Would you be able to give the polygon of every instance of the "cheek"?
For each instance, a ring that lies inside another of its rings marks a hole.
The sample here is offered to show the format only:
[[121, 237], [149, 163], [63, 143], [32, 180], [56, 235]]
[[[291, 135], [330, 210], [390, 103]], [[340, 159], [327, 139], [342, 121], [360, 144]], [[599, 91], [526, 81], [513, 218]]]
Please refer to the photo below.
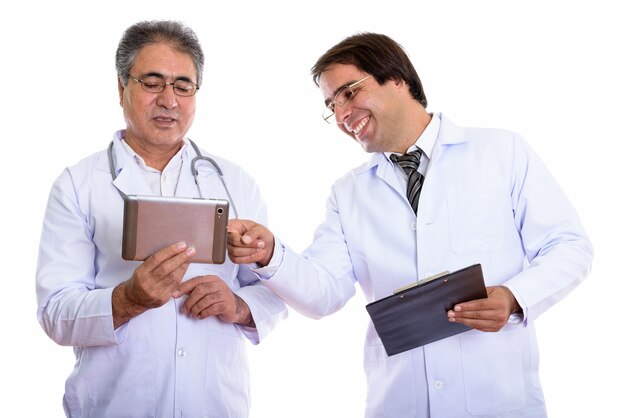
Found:
[[195, 112], [196, 110], [195, 103], [184, 107], [182, 112], [185, 116], [187, 123], [186, 123], [188, 126], [191, 125], [195, 117]]
[[195, 113], [196, 109], [195, 103], [191, 105], [186, 109], [186, 112], [190, 119], [192, 119], [195, 117]]

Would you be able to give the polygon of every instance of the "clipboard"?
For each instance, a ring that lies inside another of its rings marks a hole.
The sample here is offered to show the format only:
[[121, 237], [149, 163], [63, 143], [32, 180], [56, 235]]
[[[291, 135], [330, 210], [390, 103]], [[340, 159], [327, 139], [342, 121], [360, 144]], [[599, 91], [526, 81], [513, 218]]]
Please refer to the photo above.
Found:
[[463, 302], [487, 297], [481, 265], [475, 264], [450, 273], [446, 272], [414, 283], [397, 290], [394, 294], [366, 305], [366, 309], [389, 357], [393, 355], [470, 330], [471, 328], [465, 325], [448, 321], [447, 313], [455, 304]]

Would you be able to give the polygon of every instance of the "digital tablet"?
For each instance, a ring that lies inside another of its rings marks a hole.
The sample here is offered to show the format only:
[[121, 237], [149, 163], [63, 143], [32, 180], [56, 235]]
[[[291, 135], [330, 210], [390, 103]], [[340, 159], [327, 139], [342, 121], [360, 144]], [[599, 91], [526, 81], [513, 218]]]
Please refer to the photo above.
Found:
[[189, 262], [221, 264], [225, 261], [229, 202], [221, 199], [210, 199], [152, 196], [128, 195], [124, 203], [123, 235], [122, 244], [122, 258], [126, 260], [144, 260], [159, 250], [172, 244], [183, 241], [187, 243], [188, 247], [195, 247], [196, 255]]

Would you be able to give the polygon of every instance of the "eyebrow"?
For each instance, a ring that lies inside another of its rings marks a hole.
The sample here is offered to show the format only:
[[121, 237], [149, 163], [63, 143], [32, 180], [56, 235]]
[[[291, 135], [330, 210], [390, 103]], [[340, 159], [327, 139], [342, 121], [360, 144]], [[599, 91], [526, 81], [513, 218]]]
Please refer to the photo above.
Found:
[[[144, 74], [143, 73], [140, 77], [140, 78], [151, 77], [157, 77], [162, 79], [165, 80], [166, 78], [163, 74], [156, 72], [149, 72]], [[195, 84], [197, 82], [192, 81], [189, 77], [185, 76], [180, 76], [174, 79], [174, 81], [176, 81], [180, 80], [190, 82]]]

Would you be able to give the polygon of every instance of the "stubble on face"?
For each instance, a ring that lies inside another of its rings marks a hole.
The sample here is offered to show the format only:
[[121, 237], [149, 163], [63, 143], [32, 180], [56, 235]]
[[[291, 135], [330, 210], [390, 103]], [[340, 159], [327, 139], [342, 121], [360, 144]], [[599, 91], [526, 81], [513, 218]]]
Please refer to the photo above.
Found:
[[[399, 86], [395, 81], [389, 80], [381, 85], [372, 77], [362, 87], [355, 98], [343, 108], [337, 107], [336, 114], [339, 129], [357, 142], [367, 153], [380, 152], [399, 152], [398, 129], [400, 127], [403, 113]], [[332, 100], [337, 90], [346, 85], [361, 79], [368, 75], [352, 65], [338, 64], [332, 64], [320, 76], [320, 89], [326, 101]]]
[[[180, 148], [193, 121], [195, 113], [195, 96], [183, 97], [175, 95], [171, 85], [166, 86], [163, 92], [154, 94], [144, 91], [136, 81], [129, 80], [127, 86], [120, 89], [120, 98], [126, 123], [126, 142], [145, 160], [164, 167], [163, 161], [167, 162]], [[164, 77], [167, 82], [172, 82], [178, 78], [184, 77], [197, 82], [196, 68], [191, 57], [163, 43], [148, 45], [140, 50], [131, 69], [131, 75], [140, 78], [147, 74], [158, 74]]]

